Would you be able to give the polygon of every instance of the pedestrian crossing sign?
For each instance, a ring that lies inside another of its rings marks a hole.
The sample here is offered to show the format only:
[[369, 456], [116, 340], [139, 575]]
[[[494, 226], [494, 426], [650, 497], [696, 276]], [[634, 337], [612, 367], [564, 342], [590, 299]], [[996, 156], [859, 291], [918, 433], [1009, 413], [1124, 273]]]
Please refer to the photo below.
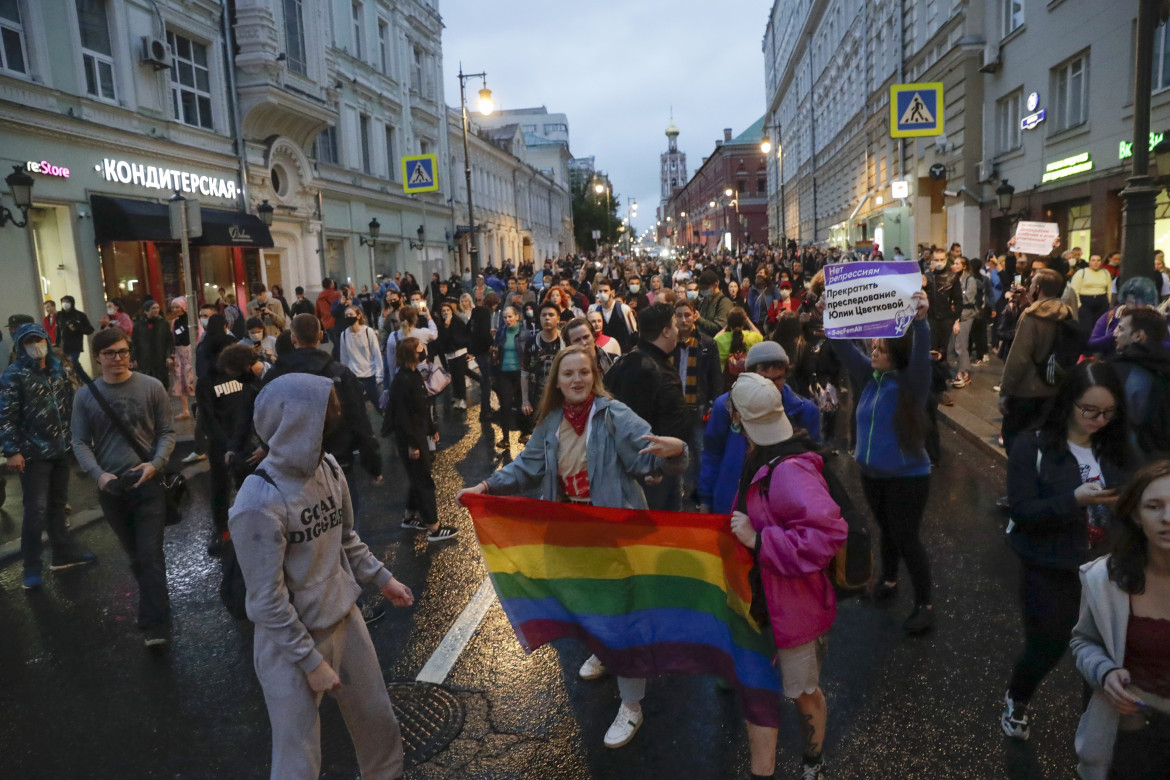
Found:
[[922, 137], [942, 135], [944, 131], [943, 124], [943, 84], [938, 82], [905, 84], [892, 85], [890, 95], [890, 137]]
[[439, 187], [437, 175], [437, 157], [433, 154], [423, 154], [425, 155], [406, 156], [402, 157], [404, 192], [408, 194], [437, 191]]

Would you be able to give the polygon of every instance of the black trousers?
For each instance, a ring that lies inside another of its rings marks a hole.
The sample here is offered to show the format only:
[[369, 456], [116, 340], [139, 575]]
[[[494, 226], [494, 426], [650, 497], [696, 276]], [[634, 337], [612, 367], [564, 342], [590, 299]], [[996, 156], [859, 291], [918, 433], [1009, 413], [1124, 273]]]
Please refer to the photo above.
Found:
[[435, 483], [432, 474], [433, 454], [426, 445], [419, 450], [419, 456], [416, 460], [409, 457], [409, 447], [399, 443], [398, 452], [408, 479], [407, 503], [406, 507], [409, 512], [417, 512], [428, 526], [434, 526], [438, 521]]
[[509, 435], [510, 431], [516, 428], [521, 402], [521, 371], [497, 371], [495, 375], [496, 391], [500, 412], [500, 424], [505, 438]]
[[929, 493], [930, 475], [894, 478], [874, 478], [862, 475], [861, 479], [864, 493], [881, 533], [880, 544], [881, 576], [884, 581], [893, 582], [897, 580], [899, 561], [904, 560], [910, 575], [917, 605], [931, 604], [932, 584], [929, 557], [920, 536], [921, 525]]
[[1020, 588], [1025, 645], [1023, 652], [1016, 663], [1009, 686], [1009, 693], [1015, 702], [1025, 704], [1030, 700], [1043, 678], [1057, 666], [1068, 650], [1072, 630], [1078, 620], [1081, 595], [1081, 586], [1077, 569], [1059, 569], [1041, 566], [1022, 561]]
[[1146, 727], [1135, 731], [1118, 731], [1108, 780], [1164, 780], [1170, 776], [1170, 716], [1156, 714], [1151, 716]]
[[165, 499], [163, 489], [156, 477], [121, 496], [115, 496], [103, 490], [98, 490], [99, 500], [105, 519], [130, 558], [131, 568], [139, 587], [138, 627], [143, 628], [165, 625], [170, 621], [170, 610], [163, 542], [165, 522]]

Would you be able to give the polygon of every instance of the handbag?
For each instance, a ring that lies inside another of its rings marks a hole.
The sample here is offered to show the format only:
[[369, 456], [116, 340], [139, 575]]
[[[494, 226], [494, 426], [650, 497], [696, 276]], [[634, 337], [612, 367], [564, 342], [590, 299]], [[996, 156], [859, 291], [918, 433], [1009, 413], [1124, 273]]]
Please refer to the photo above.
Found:
[[423, 378], [428, 395], [433, 397], [439, 394], [451, 383], [452, 379], [450, 372], [445, 369], [436, 358], [428, 362], [420, 363], [418, 369]]
[[[165, 501], [165, 525], [175, 525], [182, 521], [181, 503], [187, 492], [186, 479], [182, 473], [165, 466], [157, 472], [159, 481], [163, 489]], [[82, 377], [89, 388], [94, 398], [112, 423], [115, 429], [130, 446], [144, 463], [149, 463], [153, 456], [137, 442], [89, 377], [83, 374]]]

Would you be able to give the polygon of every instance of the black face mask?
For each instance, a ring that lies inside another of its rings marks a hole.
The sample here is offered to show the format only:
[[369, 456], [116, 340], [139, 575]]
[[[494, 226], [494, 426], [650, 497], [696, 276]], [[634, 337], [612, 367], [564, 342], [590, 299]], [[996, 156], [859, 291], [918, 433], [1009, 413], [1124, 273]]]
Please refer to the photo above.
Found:
[[351, 327], [358, 322], [358, 318], [353, 316], [344, 318], [344, 320], [346, 327]]

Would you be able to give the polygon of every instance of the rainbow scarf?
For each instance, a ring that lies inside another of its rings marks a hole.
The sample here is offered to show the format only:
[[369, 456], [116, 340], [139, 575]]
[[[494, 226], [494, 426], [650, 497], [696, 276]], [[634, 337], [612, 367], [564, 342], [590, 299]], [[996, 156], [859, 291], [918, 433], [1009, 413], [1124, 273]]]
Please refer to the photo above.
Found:
[[501, 604], [524, 650], [530, 653], [552, 640], [569, 637], [581, 640], [617, 675], [640, 678], [667, 673], [706, 674], [720, 677], [738, 690], [745, 716], [753, 724], [778, 726], [780, 695], [770, 636], [748, 615], [752, 592], [747, 579], [752, 557], [730, 532], [725, 515], [612, 509], [520, 498], [468, 495], [462, 501], [470, 510], [489, 572]]

